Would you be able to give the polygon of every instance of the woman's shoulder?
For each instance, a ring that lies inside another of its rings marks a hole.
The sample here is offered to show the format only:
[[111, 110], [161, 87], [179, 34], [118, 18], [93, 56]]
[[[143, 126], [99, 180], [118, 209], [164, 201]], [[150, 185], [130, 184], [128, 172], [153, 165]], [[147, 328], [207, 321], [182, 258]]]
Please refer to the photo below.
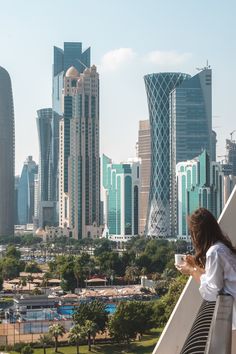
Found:
[[215, 255], [218, 254], [230, 254], [232, 253], [230, 249], [224, 244], [222, 242], [218, 242], [216, 243], [209, 248], [206, 254], [207, 257], [212, 255], [215, 254]]

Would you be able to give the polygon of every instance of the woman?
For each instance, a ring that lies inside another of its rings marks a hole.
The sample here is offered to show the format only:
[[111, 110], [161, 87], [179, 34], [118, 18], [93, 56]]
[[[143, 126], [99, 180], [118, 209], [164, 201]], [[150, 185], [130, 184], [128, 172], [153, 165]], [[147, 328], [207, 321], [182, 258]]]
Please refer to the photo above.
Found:
[[195, 280], [201, 284], [199, 290], [202, 297], [208, 301], [215, 301], [220, 290], [223, 289], [225, 293], [232, 295], [234, 299], [233, 312], [232, 329], [236, 330], [236, 250], [229, 239], [223, 234], [218, 223], [212, 214], [206, 208], [199, 208], [189, 217], [189, 228], [195, 252], [195, 256], [186, 256], [185, 262], [177, 267], [183, 274], [192, 275]]

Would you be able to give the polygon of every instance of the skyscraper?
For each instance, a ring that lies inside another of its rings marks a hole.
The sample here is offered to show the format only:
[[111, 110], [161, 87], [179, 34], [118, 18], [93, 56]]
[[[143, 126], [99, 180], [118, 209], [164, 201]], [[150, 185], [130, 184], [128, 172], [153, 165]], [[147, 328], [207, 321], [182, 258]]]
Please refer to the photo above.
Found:
[[103, 179], [102, 184], [106, 192], [104, 201], [106, 214], [105, 217], [111, 239], [118, 242], [124, 242], [130, 239], [131, 237], [139, 234], [140, 196], [140, 160], [130, 160], [126, 163], [114, 164], [112, 162], [107, 156], [103, 155], [102, 161], [103, 171]]
[[148, 102], [151, 137], [151, 176], [149, 196], [149, 201], [146, 231], [147, 235], [158, 237], [165, 237], [170, 236], [170, 207], [169, 203], [170, 195], [170, 137], [169, 116], [170, 112], [169, 105], [169, 95], [172, 90], [191, 76], [181, 73], [160, 73], [147, 75], [144, 78], [146, 89]]
[[39, 182], [38, 201], [39, 205], [38, 207], [39, 211], [38, 216], [38, 226], [43, 227], [47, 225], [50, 226], [54, 224], [55, 208], [54, 210], [55, 204], [53, 200], [52, 201], [52, 196], [50, 180], [50, 159], [51, 135], [52, 108], [45, 108], [37, 111], [38, 116], [36, 119], [38, 132], [39, 142], [39, 150], [40, 154], [39, 161], [39, 172], [38, 170], [39, 178]]
[[4, 68], [0, 67], [0, 236], [9, 236], [14, 234], [14, 185], [15, 181], [14, 174], [14, 159], [15, 147], [14, 124], [14, 114], [12, 90], [10, 77], [8, 73]]
[[28, 157], [24, 164], [19, 182], [18, 189], [18, 223], [22, 225], [33, 222], [34, 210], [34, 178], [38, 171], [38, 167], [35, 162], [32, 158], [32, 156], [28, 156]]
[[60, 150], [59, 199], [59, 221], [61, 227], [68, 226], [73, 230], [74, 238], [91, 237], [95, 238], [101, 235], [100, 220], [100, 169], [99, 146], [99, 76], [96, 68], [93, 64], [92, 68], [86, 68], [82, 74], [74, 67], [69, 68], [65, 74], [64, 91], [64, 116], [60, 123]]
[[235, 140], [226, 139], [226, 143], [227, 157], [228, 163], [232, 165], [232, 175], [236, 176], [236, 144]]
[[176, 235], [176, 179], [175, 174], [176, 164], [181, 161], [186, 161], [194, 158], [199, 155], [202, 151], [206, 150], [210, 157], [210, 159], [215, 161], [216, 149], [216, 134], [212, 130], [212, 71], [207, 67], [194, 76], [186, 79], [172, 90], [170, 94], [170, 182], [170, 213], [171, 235]]
[[64, 86], [64, 75], [68, 68], [73, 66], [77, 69], [79, 73], [82, 73], [86, 67], [90, 67], [90, 48], [89, 48], [82, 52], [82, 42], [65, 42], [63, 49], [54, 46], [53, 73], [52, 102], [52, 138], [50, 150], [50, 169], [49, 182], [51, 186], [50, 188], [52, 193], [52, 200], [57, 201], [58, 203], [59, 197], [58, 191], [59, 189], [59, 180], [58, 182], [59, 174], [58, 168], [59, 158], [59, 122], [62, 117], [63, 113], [63, 97], [62, 93]]
[[216, 162], [212, 162], [208, 153], [204, 150], [201, 154], [194, 159], [178, 163], [176, 167], [177, 183], [177, 218], [178, 222], [177, 235], [182, 238], [188, 238], [189, 233], [188, 231], [187, 216], [191, 214], [195, 210], [200, 207], [204, 207], [211, 211], [216, 218], [218, 218], [222, 210], [224, 204], [223, 195], [223, 175], [220, 164]]
[[139, 232], [141, 235], [145, 233], [146, 220], [147, 216], [148, 206], [149, 191], [150, 185], [151, 159], [151, 142], [150, 127], [149, 120], [143, 120], [139, 122], [138, 145], [138, 156], [141, 161], [141, 169], [140, 173], [141, 177], [140, 184], [141, 182], [140, 189], [140, 204], [139, 225]]

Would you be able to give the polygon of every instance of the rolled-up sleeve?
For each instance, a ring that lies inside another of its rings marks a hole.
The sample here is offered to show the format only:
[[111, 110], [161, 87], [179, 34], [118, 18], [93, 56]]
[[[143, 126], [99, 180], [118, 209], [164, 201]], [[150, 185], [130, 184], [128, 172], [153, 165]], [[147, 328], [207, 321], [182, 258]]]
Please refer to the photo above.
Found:
[[216, 250], [207, 256], [206, 262], [205, 273], [200, 278], [200, 286], [199, 290], [201, 295], [205, 300], [210, 301], [216, 301], [216, 298], [220, 290], [223, 288], [224, 284], [224, 274], [223, 267], [221, 263], [221, 260]]

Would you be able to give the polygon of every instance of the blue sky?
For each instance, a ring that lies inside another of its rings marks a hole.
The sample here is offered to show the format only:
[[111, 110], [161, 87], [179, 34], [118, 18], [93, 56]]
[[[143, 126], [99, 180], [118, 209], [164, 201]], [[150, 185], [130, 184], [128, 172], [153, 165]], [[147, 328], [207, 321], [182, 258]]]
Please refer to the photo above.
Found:
[[12, 79], [14, 98], [16, 134], [16, 173], [20, 172], [24, 161], [28, 155], [32, 155], [38, 162], [38, 141], [35, 118], [37, 109], [51, 106], [52, 45], [62, 47], [64, 41], [82, 41], [85, 47], [92, 46], [92, 63], [97, 65], [100, 73], [101, 97], [100, 119], [101, 123], [101, 150], [117, 162], [135, 155], [135, 145], [137, 138], [139, 120], [148, 118], [147, 106], [143, 75], [148, 73], [166, 71], [180, 71], [195, 74], [197, 68], [205, 65], [207, 58], [213, 69], [213, 124], [218, 135], [218, 155], [224, 155], [224, 140], [236, 126], [234, 103], [236, 97], [235, 82], [236, 52], [235, 45], [236, 29], [234, 20], [236, 5], [233, 0], [222, 1], [218, 0], [164, 0], [92, 0], [88, 1], [74, 0], [10, 0], [6, 1], [0, 0], [0, 65], [8, 70]]

